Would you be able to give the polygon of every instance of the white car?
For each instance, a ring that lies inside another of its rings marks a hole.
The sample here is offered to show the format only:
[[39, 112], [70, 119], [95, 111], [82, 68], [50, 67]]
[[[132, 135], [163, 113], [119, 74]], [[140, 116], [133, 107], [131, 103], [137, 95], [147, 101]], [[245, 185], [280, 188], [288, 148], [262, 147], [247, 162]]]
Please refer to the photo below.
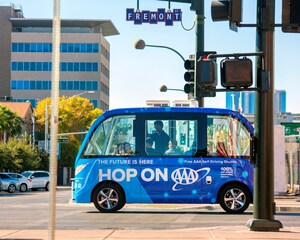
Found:
[[32, 184], [31, 180], [30, 180], [26, 177], [18, 173], [6, 173], [10, 176], [19, 180], [20, 188], [19, 186], [19, 191], [22, 192], [26, 192], [27, 190], [32, 188]]
[[6, 173], [2, 173], [1, 171], [0, 176], [2, 183], [2, 190], [5, 191], [10, 192], [8, 193], [13, 193], [17, 190], [19, 190], [19, 185], [20, 187], [19, 180], [13, 177], [12, 177]]
[[23, 176], [27, 177], [30, 182], [32, 183], [31, 190], [34, 191], [38, 189], [44, 189], [47, 191], [49, 191], [50, 183], [50, 173], [46, 171], [26, 171], [21, 173]]

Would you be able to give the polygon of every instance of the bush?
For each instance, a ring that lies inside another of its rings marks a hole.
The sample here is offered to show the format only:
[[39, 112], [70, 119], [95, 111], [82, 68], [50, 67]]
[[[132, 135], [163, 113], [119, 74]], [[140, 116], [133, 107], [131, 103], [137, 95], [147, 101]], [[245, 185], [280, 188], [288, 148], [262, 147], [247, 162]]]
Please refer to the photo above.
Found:
[[21, 172], [27, 170], [49, 170], [49, 160], [48, 156], [45, 152], [40, 150], [36, 147], [32, 148], [31, 144], [30, 144], [25, 140], [19, 139], [15, 139], [9, 138], [11, 139], [6, 143], [8, 144], [0, 143], [0, 169], [4, 171], [10, 171]]

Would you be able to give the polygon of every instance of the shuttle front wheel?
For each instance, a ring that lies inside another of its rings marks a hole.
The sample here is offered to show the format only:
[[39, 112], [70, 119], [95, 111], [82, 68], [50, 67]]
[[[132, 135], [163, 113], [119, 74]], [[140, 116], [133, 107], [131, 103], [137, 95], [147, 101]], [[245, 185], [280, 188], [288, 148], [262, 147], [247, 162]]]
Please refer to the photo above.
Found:
[[93, 202], [95, 206], [100, 212], [105, 213], [111, 213], [115, 212], [123, 207], [125, 203], [125, 197], [123, 192], [120, 186], [116, 184], [109, 182], [105, 183], [103, 183], [98, 186], [95, 190], [93, 194]]

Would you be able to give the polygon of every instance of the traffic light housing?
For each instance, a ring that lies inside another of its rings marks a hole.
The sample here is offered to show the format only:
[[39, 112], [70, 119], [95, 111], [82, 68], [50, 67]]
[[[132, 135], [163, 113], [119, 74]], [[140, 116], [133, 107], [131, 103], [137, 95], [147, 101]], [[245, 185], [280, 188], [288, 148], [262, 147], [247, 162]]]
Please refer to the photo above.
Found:
[[[201, 97], [215, 97], [216, 95], [215, 89], [217, 85], [217, 65], [214, 58], [208, 58], [208, 55], [212, 54], [216, 54], [216, 51], [207, 51], [203, 52], [197, 52], [197, 61], [195, 61], [195, 55], [190, 55], [189, 59], [185, 61], [184, 66], [187, 71], [184, 75], [185, 82], [187, 82], [184, 87], [184, 92], [198, 99]], [[195, 80], [195, 69], [197, 74]]]
[[180, 145], [185, 145], [186, 143], [186, 134], [182, 133], [180, 135]]
[[217, 84], [217, 64], [213, 59], [201, 58], [197, 61], [197, 85], [203, 88], [212, 89], [216, 88]]
[[229, 20], [229, 25], [231, 30], [236, 31], [237, 31], [237, 24], [238, 24], [243, 21], [242, 20], [242, 7], [243, 1], [241, 0], [213, 0], [211, 3], [211, 12], [212, 20], [215, 21], [225, 21]]
[[184, 66], [187, 71], [185, 72], [184, 77], [185, 81], [187, 82], [184, 87], [184, 92], [188, 94], [193, 94], [194, 92], [195, 78], [194, 80], [195, 70], [195, 60], [190, 58], [184, 62]]
[[253, 83], [252, 65], [252, 61], [245, 57], [243, 58], [237, 58], [231, 59], [227, 58], [222, 60], [221, 63], [221, 85], [226, 88], [245, 88], [250, 87]]
[[282, 0], [282, 30], [283, 32], [292, 33], [299, 33], [300, 31], [300, 1], [298, 0]]

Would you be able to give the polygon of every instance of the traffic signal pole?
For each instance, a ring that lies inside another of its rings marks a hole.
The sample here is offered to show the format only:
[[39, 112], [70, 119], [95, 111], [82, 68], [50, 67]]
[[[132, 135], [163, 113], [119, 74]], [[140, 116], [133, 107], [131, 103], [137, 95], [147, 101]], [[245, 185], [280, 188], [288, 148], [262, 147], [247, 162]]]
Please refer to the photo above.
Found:
[[253, 218], [248, 221], [247, 225], [251, 231], [278, 231], [282, 226], [281, 222], [273, 218], [276, 210], [274, 199], [274, 122], [273, 117], [274, 105], [273, 101], [274, 89], [274, 32], [275, 10], [275, 0], [257, 0], [257, 40], [256, 44], [257, 48], [257, 52], [264, 52], [264, 57], [258, 57], [256, 63], [256, 75], [258, 88], [262, 83], [262, 70], [267, 71], [269, 75], [270, 91], [258, 91], [256, 96], [255, 117], [255, 137], [257, 141], [256, 145], [257, 149], [255, 158], [256, 160], [254, 168], [254, 201]]
[[191, 10], [193, 10], [196, 12], [195, 25], [195, 57], [196, 55], [195, 62], [195, 66], [194, 77], [195, 81], [194, 88], [194, 98], [198, 100], [199, 104], [199, 107], [204, 107], [204, 97], [201, 96], [200, 92], [200, 88], [197, 83], [199, 82], [197, 78], [197, 70], [197, 64], [196, 64], [199, 57], [199, 53], [204, 52], [204, 22], [205, 18], [204, 13], [204, 0], [192, 0], [191, 6]]
[[200, 107], [204, 107], [204, 97], [201, 96], [200, 90], [200, 86], [198, 86], [197, 71], [196, 63], [199, 57], [199, 53], [204, 52], [204, 18], [205, 20], [204, 11], [204, 0], [159, 0], [162, 1], [174, 2], [187, 3], [191, 3], [191, 5], [190, 9], [196, 12], [195, 27], [195, 61], [194, 82], [195, 80], [194, 89], [194, 98], [199, 102], [198, 106]]

